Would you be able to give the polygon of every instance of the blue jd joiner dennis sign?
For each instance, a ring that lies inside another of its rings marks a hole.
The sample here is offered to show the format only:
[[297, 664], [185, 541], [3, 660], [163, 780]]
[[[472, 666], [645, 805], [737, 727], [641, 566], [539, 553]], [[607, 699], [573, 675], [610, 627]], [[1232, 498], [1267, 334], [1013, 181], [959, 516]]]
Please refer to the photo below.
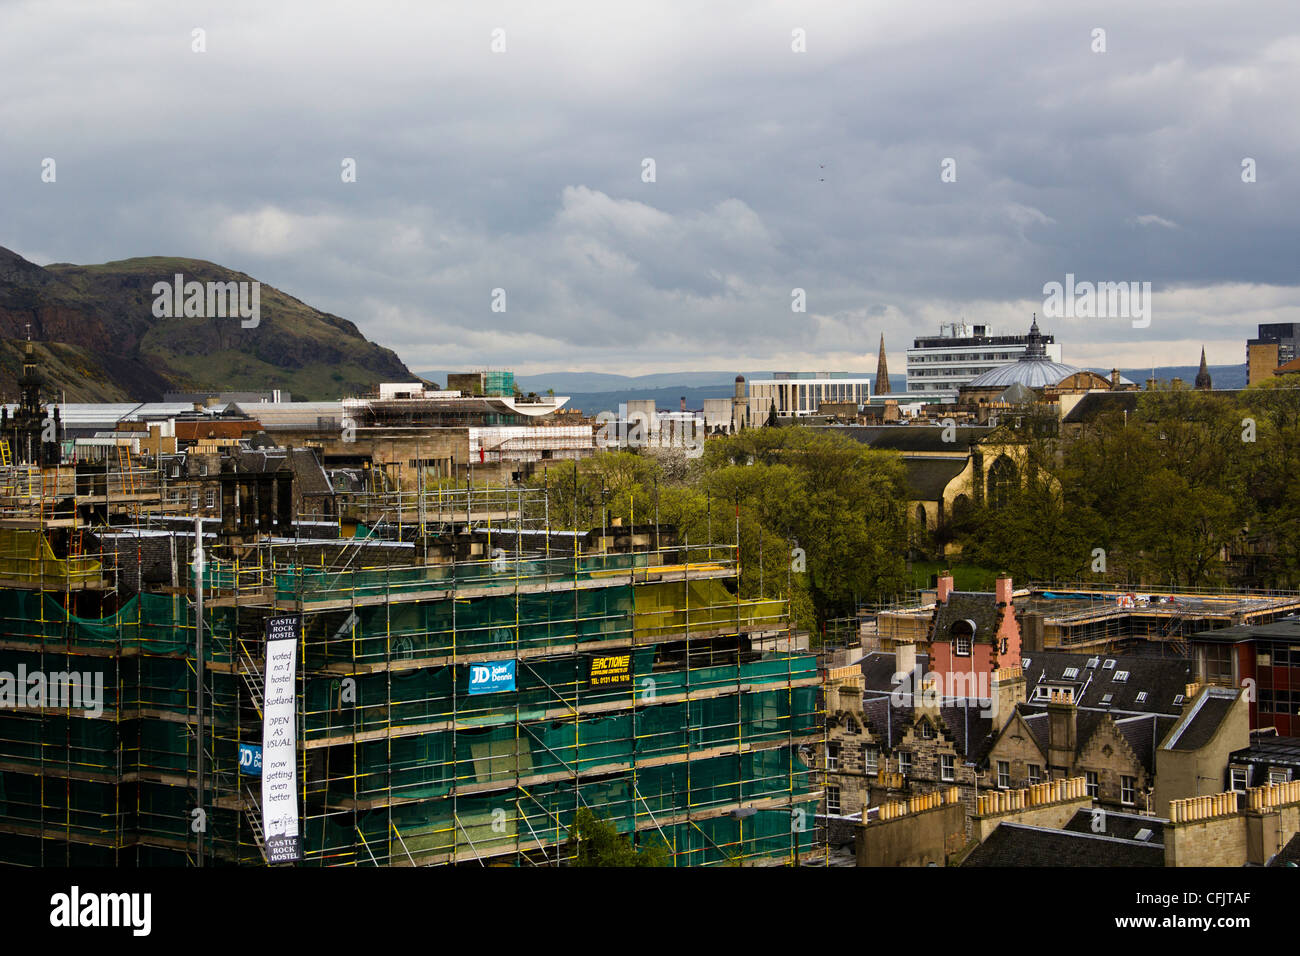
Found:
[[469, 695], [515, 690], [516, 660], [495, 662], [470, 665]]

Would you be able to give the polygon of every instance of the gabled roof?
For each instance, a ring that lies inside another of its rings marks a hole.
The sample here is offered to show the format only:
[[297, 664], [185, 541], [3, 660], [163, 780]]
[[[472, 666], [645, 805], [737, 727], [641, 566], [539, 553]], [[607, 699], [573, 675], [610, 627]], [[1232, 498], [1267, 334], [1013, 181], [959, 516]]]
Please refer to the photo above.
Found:
[[906, 485], [912, 499], [922, 501], [936, 501], [940, 500], [949, 484], [967, 468], [967, 459], [961, 458], [926, 459], [922, 458], [905, 458], [903, 461]]
[[1209, 687], [1198, 697], [1191, 711], [1175, 727], [1163, 744], [1163, 749], [1177, 751], [1192, 751], [1200, 749], [1211, 741], [1236, 703], [1239, 692], [1227, 688]]
[[932, 641], [937, 638], [946, 638], [952, 625], [958, 621], [969, 620], [975, 624], [974, 640], [979, 641], [991, 641], [997, 632], [1000, 621], [1000, 613], [994, 592], [974, 592], [952, 591], [946, 601], [938, 605], [933, 629], [930, 636]]
[[1139, 392], [1135, 391], [1099, 391], [1085, 393], [1061, 420], [1066, 423], [1083, 424], [1090, 423], [1103, 414], [1110, 413], [1120, 414], [1123, 410], [1131, 414], [1136, 410]]
[[1164, 863], [1164, 848], [1158, 844], [1071, 830], [1054, 830], [1020, 824], [1003, 822], [964, 859], [963, 866], [1032, 867], [1162, 867]]
[[826, 426], [874, 448], [896, 450], [902, 452], [938, 452], [951, 454], [967, 452], [970, 447], [995, 430], [989, 426], [959, 426], [951, 430], [944, 426], [898, 425], [879, 426]]
[[1159, 817], [1109, 810], [1095, 815], [1090, 809], [1081, 809], [1066, 823], [1063, 829], [1080, 833], [1096, 833], [1099, 826], [1101, 836], [1146, 843], [1155, 846], [1162, 846], [1164, 842], [1164, 827], [1169, 821]]
[[1155, 750], [1168, 732], [1177, 722], [1178, 718], [1165, 715], [1152, 714], [1126, 717], [1116, 720], [1116, 727], [1142, 762], [1144, 768], [1151, 774], [1155, 771]]

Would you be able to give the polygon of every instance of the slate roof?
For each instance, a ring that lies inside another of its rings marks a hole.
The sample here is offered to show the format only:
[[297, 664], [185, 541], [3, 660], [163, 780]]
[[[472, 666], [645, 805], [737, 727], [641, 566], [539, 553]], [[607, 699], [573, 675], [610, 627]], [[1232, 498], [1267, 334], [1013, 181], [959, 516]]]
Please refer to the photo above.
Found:
[[1191, 636], [1191, 640], [1225, 643], [1238, 643], [1260, 638], [1293, 641], [1300, 639], [1300, 616], [1289, 615], [1269, 623], [1239, 625], [1198, 632]]
[[1085, 393], [1061, 420], [1066, 423], [1090, 423], [1100, 416], [1107, 413], [1120, 414], [1123, 410], [1131, 414], [1136, 410], [1139, 391], [1100, 391]]
[[[1126, 715], [1137, 713], [1159, 713], [1179, 717], [1182, 712], [1182, 700], [1175, 702], [1195, 679], [1192, 661], [1182, 658], [1138, 656], [1131, 655], [1115, 656], [1082, 654], [1054, 651], [1025, 651], [1022, 663], [1026, 679], [1026, 694], [1030, 705], [1045, 706], [1046, 700], [1035, 700], [1035, 687], [1042, 685], [1069, 687], [1075, 691], [1075, 700], [1081, 709], [1095, 708]], [[1127, 673], [1127, 680], [1116, 680], [1116, 674]], [[1072, 669], [1078, 672], [1072, 677], [1066, 675]]]
[[[958, 426], [950, 432], [943, 426], [886, 425], [882, 426], [826, 426], [874, 448], [896, 450], [902, 452], [940, 452], [954, 454], [967, 452], [970, 446], [984, 438], [994, 430], [991, 426]], [[953, 437], [952, 441], [944, 441], [945, 432]]]
[[954, 591], [949, 594], [947, 601], [938, 605], [933, 627], [930, 636], [947, 635], [950, 627], [959, 620], [971, 620], [975, 624], [974, 641], [991, 641], [996, 635], [1002, 611], [997, 605], [995, 593]]
[[946, 488], [967, 466], [967, 458], [906, 458], [903, 460], [906, 484], [912, 499], [920, 501], [937, 501], [941, 499]]
[[1124, 737], [1149, 773], [1154, 773], [1155, 749], [1179, 719], [1171, 716], [1151, 714], [1122, 718], [1116, 721], [1117, 728]]
[[968, 855], [962, 865], [978, 867], [1164, 867], [1164, 851], [1161, 845], [1069, 830], [1055, 830], [1003, 822], [983, 842]]
[[1237, 699], [1238, 692], [1227, 688], [1210, 687], [1198, 698], [1193, 710], [1185, 721], [1181, 721], [1164, 745], [1167, 750], [1186, 751], [1197, 750], [1209, 743], [1222, 725]]
[[[1164, 842], [1164, 826], [1168, 821], [1159, 817], [1106, 810], [1104, 814], [1095, 816], [1090, 809], [1081, 809], [1066, 823], [1063, 829], [1071, 832], [1086, 833], [1094, 833], [1094, 825], [1102, 828], [1098, 835], [1121, 839], [1147, 843], [1154, 846], [1162, 846]], [[1140, 839], [1139, 834], [1144, 830], [1150, 832], [1146, 839]]]
[[1273, 858], [1267, 865], [1272, 867], [1295, 866], [1300, 866], [1300, 833], [1296, 833], [1290, 840]]
[[[981, 714], [981, 708], [973, 705], [968, 708], [946, 705], [937, 708], [944, 735], [954, 743], [955, 749], [969, 761], [978, 762], [992, 745], [993, 720]], [[918, 715], [911, 703], [894, 707], [891, 698], [883, 695], [864, 699], [863, 718], [871, 733], [881, 739], [891, 751], [899, 746], [907, 729], [915, 724]]]
[[276, 472], [287, 461], [289, 469], [294, 473], [295, 490], [302, 495], [332, 494], [332, 486], [314, 451], [306, 448], [278, 449], [240, 451], [236, 457], [239, 468], [244, 471], [258, 473]]
[[1251, 745], [1247, 748], [1235, 751], [1230, 755], [1230, 760], [1235, 763], [1255, 764], [1271, 766], [1287, 766], [1300, 769], [1300, 738], [1253, 734]]
[[[868, 692], [892, 692], [895, 686], [891, 680], [896, 671], [896, 654], [888, 652], [874, 651], [865, 655], [858, 663], [864, 678], [864, 690]], [[923, 665], [923, 670], [928, 670], [929, 658], [927, 654], [917, 654], [917, 663]]]

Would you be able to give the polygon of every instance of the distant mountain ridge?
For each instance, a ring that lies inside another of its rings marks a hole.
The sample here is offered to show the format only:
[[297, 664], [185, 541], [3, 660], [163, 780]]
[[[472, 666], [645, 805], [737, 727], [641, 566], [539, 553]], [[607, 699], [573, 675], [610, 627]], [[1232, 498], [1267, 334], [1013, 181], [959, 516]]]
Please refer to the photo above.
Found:
[[169, 257], [135, 258], [95, 265], [53, 264], [42, 268], [7, 249], [0, 250], [0, 393], [13, 397], [28, 329], [50, 393], [65, 393], [68, 401], [157, 401], [168, 391], [221, 391], [287, 389], [297, 399], [333, 399], [362, 392], [383, 381], [410, 381], [415, 377], [393, 351], [368, 341], [351, 321], [313, 308], [266, 283], [260, 283], [260, 317], [256, 328], [243, 328], [239, 318], [155, 318], [153, 311], [155, 282], [172, 283], [176, 274], [197, 282], [253, 282], [253, 277], [204, 260]]

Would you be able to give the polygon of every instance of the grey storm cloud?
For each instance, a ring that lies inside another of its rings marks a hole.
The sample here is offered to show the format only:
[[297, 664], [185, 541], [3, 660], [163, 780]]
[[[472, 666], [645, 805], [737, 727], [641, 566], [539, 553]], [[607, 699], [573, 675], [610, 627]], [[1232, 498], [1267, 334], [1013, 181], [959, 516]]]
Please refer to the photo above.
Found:
[[[734, 367], [869, 368], [882, 330], [892, 351], [960, 316], [1017, 331], [1043, 303], [1043, 284], [1064, 279], [1152, 282], [1156, 297], [1149, 329], [1114, 320], [1048, 319], [1069, 360], [1094, 365], [1194, 362], [1204, 341], [1212, 362], [1238, 362], [1256, 322], [1300, 320], [1296, 262], [1300, 135], [1292, 101], [1300, 83], [1300, 10], [1292, 0], [1266, 0], [1246, 8], [1198, 2], [778, 3], [274, 3], [17, 2], [0, 4], [0, 54], [6, 66], [0, 101], [0, 243], [40, 262], [89, 262], [165, 253], [220, 261], [351, 320], [417, 370], [461, 364], [624, 371]], [[43, 158], [57, 160], [57, 183], [40, 181]], [[791, 312], [793, 288], [807, 291], [807, 313]], [[357, 182], [341, 182], [343, 159], [356, 159]], [[506, 290], [507, 312], [490, 311], [495, 288]], [[941, 162], [955, 160], [956, 182], [941, 182]], [[1242, 182], [1243, 159], [1256, 161], [1256, 182]], [[655, 160], [655, 182], [642, 181], [643, 159]], [[504, 30], [505, 52], [492, 52], [493, 29]], [[1105, 30], [1106, 52], [1093, 52], [1095, 29]], [[793, 30], [806, 35], [806, 53], [792, 50]], [[193, 52], [193, 30], [202, 29], [206, 52]]]

